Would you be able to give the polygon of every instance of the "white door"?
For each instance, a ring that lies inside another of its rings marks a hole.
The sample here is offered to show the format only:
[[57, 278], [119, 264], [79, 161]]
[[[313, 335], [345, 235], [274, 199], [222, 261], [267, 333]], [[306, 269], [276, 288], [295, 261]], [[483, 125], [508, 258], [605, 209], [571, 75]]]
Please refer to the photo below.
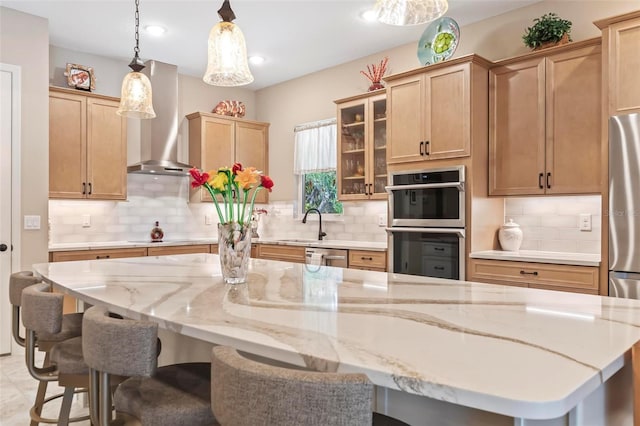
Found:
[[[20, 67], [0, 63], [0, 355], [11, 353], [11, 309], [8, 295], [9, 277], [13, 269], [17, 269], [17, 259], [12, 254], [12, 244], [16, 241], [12, 236], [12, 214], [14, 214], [15, 201], [17, 196], [18, 182], [14, 178], [17, 167], [11, 167], [17, 156], [19, 136], [19, 87]], [[12, 193], [12, 183], [16, 185], [16, 192]], [[18, 220], [18, 214], [14, 218]], [[14, 234], [18, 233], [14, 230]]]

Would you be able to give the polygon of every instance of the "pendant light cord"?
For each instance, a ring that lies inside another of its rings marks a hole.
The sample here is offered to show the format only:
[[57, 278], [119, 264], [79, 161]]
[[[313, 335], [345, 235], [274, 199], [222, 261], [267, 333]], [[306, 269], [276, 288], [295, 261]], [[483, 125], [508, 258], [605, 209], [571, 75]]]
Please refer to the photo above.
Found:
[[136, 5], [135, 14], [135, 42], [136, 42], [134, 50], [135, 56], [137, 57], [139, 53], [139, 0], [135, 0], [135, 7]]

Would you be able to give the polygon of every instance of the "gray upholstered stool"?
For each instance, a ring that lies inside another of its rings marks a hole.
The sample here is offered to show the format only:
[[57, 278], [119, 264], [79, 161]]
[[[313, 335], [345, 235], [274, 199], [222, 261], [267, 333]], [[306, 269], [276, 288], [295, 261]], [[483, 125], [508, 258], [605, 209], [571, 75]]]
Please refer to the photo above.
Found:
[[224, 426], [252, 426], [257, 424], [287, 426], [310, 425], [334, 425], [338, 424], [351, 425], [405, 425], [404, 423], [389, 417], [373, 413], [373, 385], [364, 374], [318, 372], [273, 366], [245, 358], [232, 348], [218, 345], [212, 352], [212, 409], [217, 420]]
[[[45, 342], [51, 344], [49, 352], [51, 362], [39, 368], [35, 364], [35, 355], [36, 345], [43, 347], [39, 336], [45, 336], [50, 339], [58, 336], [62, 330], [63, 316], [62, 312], [63, 300], [63, 294], [51, 293], [49, 284], [40, 283], [25, 288], [22, 292], [21, 301], [23, 322], [26, 330], [25, 347], [25, 357], [28, 369], [32, 377], [42, 382], [56, 381], [65, 388], [64, 394], [51, 397], [35, 403], [30, 412], [32, 424], [43, 423], [56, 423], [60, 425], [66, 425], [70, 422], [86, 420], [88, 416], [79, 417], [70, 419], [70, 410], [73, 396], [77, 388], [88, 388], [88, 368], [82, 359], [81, 337], [71, 338], [54, 343], [50, 340]], [[58, 419], [45, 419], [40, 416], [43, 404], [62, 396], [62, 403]]]
[[92, 422], [95, 426], [107, 426], [112, 419], [111, 398], [109, 390], [111, 375], [132, 376], [117, 387], [113, 399], [117, 419], [146, 426], [193, 426], [217, 424], [212, 414], [210, 402], [210, 375], [211, 367], [209, 363], [190, 363], [165, 366], [157, 368], [157, 324], [152, 322], [115, 318], [103, 307], [94, 306], [86, 311], [83, 320], [83, 346], [84, 358], [91, 369], [90, 401]]

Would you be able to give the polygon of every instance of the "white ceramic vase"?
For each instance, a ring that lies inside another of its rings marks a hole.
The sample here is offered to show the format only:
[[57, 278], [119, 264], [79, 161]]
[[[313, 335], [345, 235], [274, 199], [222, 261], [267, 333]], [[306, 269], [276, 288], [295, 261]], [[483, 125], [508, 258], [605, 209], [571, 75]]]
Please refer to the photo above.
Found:
[[498, 234], [498, 238], [503, 251], [517, 251], [519, 250], [523, 240], [523, 233], [518, 224], [509, 219], [508, 222], [501, 226]]

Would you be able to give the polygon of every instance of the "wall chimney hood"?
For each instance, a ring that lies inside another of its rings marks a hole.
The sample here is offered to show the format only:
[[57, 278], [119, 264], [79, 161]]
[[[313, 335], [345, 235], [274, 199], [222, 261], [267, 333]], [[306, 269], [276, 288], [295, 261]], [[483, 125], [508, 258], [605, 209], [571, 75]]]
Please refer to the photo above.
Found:
[[153, 105], [157, 118], [140, 120], [140, 157], [141, 161], [127, 167], [127, 173], [140, 173], [144, 174], [186, 176], [191, 166], [177, 161], [178, 123], [178, 79], [177, 66], [156, 61], [150, 60], [145, 62], [145, 68], [141, 71], [150, 78], [152, 87]]

